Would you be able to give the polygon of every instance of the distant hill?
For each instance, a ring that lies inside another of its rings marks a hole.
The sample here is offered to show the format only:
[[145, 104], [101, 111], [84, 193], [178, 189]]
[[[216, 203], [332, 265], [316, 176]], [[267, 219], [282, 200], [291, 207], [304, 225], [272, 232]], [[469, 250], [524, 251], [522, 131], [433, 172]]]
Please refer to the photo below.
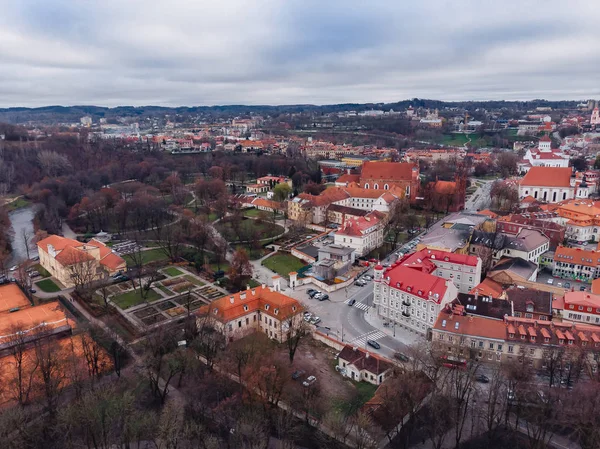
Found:
[[349, 110], [362, 111], [373, 109], [394, 110], [399, 111], [404, 110], [410, 106], [441, 109], [446, 107], [472, 110], [480, 108], [488, 110], [503, 109], [510, 109], [522, 111], [534, 109], [538, 107], [550, 107], [554, 109], [567, 109], [576, 108], [578, 101], [548, 101], [538, 99], [524, 102], [516, 101], [483, 101], [445, 102], [437, 100], [421, 99], [416, 98], [392, 103], [367, 103], [363, 104], [353, 103], [326, 105], [312, 105], [308, 104], [292, 105], [253, 105], [233, 105], [180, 107], [144, 106], [137, 107], [131, 106], [120, 106], [112, 108], [89, 105], [67, 106], [48, 106], [36, 108], [15, 107], [11, 108], [0, 108], [0, 122], [19, 124], [24, 124], [30, 122], [51, 124], [77, 122], [83, 115], [90, 115], [96, 120], [100, 118], [135, 117], [141, 119], [153, 116], [162, 116], [166, 114], [195, 115], [201, 115], [209, 117], [244, 116], [251, 114], [266, 115], [274, 115], [290, 113], [313, 113], [322, 114]]

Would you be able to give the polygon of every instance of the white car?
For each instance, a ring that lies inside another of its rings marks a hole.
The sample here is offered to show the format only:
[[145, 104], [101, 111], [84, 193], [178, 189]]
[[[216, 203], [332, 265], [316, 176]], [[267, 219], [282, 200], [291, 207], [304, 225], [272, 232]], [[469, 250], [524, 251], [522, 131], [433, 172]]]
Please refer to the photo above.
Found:
[[308, 387], [315, 383], [316, 381], [317, 380], [315, 376], [311, 375], [303, 382], [303, 386]]
[[10, 272], [17, 270], [18, 266], [16, 265], [14, 266], [12, 266], [9, 271], [12, 271]]
[[554, 281], [552, 278], [551, 278], [547, 280], [547, 283], [552, 285]]

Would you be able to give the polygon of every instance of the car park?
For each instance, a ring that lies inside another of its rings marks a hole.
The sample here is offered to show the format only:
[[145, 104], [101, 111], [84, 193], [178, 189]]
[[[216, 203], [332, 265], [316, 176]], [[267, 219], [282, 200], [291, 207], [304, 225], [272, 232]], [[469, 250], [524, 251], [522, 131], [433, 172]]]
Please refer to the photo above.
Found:
[[296, 370], [292, 375], [292, 379], [295, 380], [299, 379], [301, 376], [305, 374], [305, 371], [303, 370]]
[[351, 299], [348, 303], [349, 306], [353, 306], [356, 302], [356, 300], [355, 299]]
[[317, 379], [316, 378], [314, 375], [310, 375], [303, 383], [303, 386], [308, 387], [315, 383]]
[[368, 345], [376, 349], [380, 349], [381, 347], [381, 346], [377, 341], [371, 340], [367, 340], [367, 345]]

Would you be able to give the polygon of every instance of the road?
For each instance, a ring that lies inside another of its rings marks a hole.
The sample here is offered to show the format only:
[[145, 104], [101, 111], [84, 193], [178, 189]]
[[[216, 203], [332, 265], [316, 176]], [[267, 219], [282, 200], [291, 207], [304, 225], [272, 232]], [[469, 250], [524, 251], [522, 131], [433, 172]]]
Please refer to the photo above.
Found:
[[495, 180], [479, 180], [471, 179], [471, 183], [475, 181], [482, 184], [478, 188], [465, 202], [465, 211], [474, 211], [486, 209], [490, 205], [491, 199], [490, 193], [492, 185]]

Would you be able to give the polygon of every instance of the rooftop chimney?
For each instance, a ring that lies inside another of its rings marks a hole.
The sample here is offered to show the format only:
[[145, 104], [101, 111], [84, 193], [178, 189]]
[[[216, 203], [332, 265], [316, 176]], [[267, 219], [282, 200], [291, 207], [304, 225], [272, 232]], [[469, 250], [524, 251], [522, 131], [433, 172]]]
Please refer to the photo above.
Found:
[[240, 299], [242, 300], [246, 299], [246, 294], [247, 293], [243, 292], [241, 293], [240, 294]]

